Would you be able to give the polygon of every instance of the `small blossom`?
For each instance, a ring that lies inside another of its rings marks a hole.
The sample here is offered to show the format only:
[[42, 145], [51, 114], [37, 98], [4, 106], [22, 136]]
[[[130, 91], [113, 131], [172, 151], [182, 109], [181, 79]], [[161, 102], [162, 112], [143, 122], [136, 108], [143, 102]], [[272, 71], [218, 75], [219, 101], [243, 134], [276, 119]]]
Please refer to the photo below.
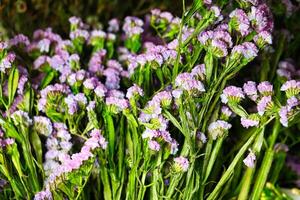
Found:
[[153, 150], [154, 151], [159, 151], [160, 149], [160, 144], [157, 142], [153, 140], [149, 140], [148, 143], [149, 149]]
[[254, 36], [254, 38], [253, 39], [257, 46], [261, 48], [265, 47], [268, 44], [272, 44], [272, 36], [269, 32], [265, 31], [263, 31], [258, 34], [259, 35]]
[[288, 98], [296, 95], [300, 93], [300, 81], [292, 80], [285, 82], [281, 87], [281, 91], [285, 91]]
[[253, 127], [255, 126], [256, 128], [259, 124], [259, 118], [257, 117], [252, 117], [252, 116], [251, 114], [248, 118], [244, 117], [241, 118], [241, 122], [242, 126], [246, 128]]
[[271, 108], [273, 106], [272, 97], [270, 96], [264, 96], [264, 98], [263, 96], [257, 104], [257, 108], [259, 115], [261, 115], [262, 116], [265, 112], [266, 110]]
[[230, 86], [226, 87], [223, 91], [222, 96], [221, 94], [221, 99], [222, 103], [226, 103], [225, 104], [229, 102], [233, 102], [238, 103], [244, 98], [244, 94], [241, 88], [233, 86]]
[[208, 128], [208, 131], [213, 140], [217, 139], [217, 137], [222, 137], [226, 131], [227, 131], [233, 126], [227, 122], [222, 120], [218, 120], [216, 121], [211, 123]]
[[243, 90], [245, 93], [251, 100], [256, 101], [258, 98], [256, 83], [252, 81], [249, 81], [243, 85]]
[[249, 154], [247, 156], [243, 161], [246, 166], [250, 168], [254, 168], [256, 157], [254, 153], [250, 150]]
[[221, 111], [221, 117], [222, 115], [224, 119], [227, 120], [232, 116], [233, 112], [226, 106], [222, 106]]
[[34, 119], [34, 128], [38, 133], [46, 136], [47, 137], [52, 134], [53, 128], [52, 124], [49, 118], [41, 116], [35, 116]]
[[187, 171], [189, 167], [189, 163], [188, 159], [182, 156], [174, 158], [174, 169], [177, 171], [181, 172], [185, 172]]
[[246, 14], [242, 9], [235, 9], [235, 10], [231, 12], [229, 16], [231, 19], [230, 26], [234, 29], [241, 33], [242, 36], [244, 36], [248, 35], [251, 29], [250, 28], [250, 22], [247, 15]]
[[134, 84], [132, 87], [128, 88], [126, 95], [127, 98], [130, 99], [136, 96], [142, 96], [144, 95], [143, 91], [138, 85]]
[[199, 81], [194, 79], [194, 77], [189, 73], [182, 73], [178, 75], [175, 80], [175, 86], [179, 87], [180, 88], [189, 92], [195, 91], [200, 92], [204, 92], [205, 90], [204, 85]]
[[272, 94], [273, 92], [273, 86], [270, 82], [266, 81], [262, 82], [257, 86], [259, 92], [265, 96], [268, 96]]
[[205, 65], [203, 64], [199, 65], [197, 65], [192, 69], [191, 74], [191, 75], [198, 79], [202, 81], [205, 80], [205, 73], [206, 75], [205, 70]]

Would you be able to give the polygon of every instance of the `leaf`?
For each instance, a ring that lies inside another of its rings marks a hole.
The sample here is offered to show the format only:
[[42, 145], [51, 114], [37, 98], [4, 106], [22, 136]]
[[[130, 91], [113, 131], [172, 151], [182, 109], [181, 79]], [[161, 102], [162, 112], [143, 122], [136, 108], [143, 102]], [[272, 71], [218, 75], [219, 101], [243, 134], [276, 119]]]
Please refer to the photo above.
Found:
[[14, 96], [16, 92], [18, 85], [19, 77], [19, 73], [18, 69], [14, 66], [10, 72], [10, 74], [8, 80], [8, 105], [11, 105], [12, 101], [13, 103]]
[[163, 111], [165, 112], [165, 117], [166, 117], [172, 122], [175, 127], [176, 127], [184, 134], [183, 128], [182, 128], [180, 124], [177, 120], [172, 114], [167, 111]]
[[56, 72], [52, 70], [53, 71], [48, 72], [44, 78], [43, 79], [40, 85], [40, 89], [46, 88], [45, 87], [49, 84], [50, 84], [53, 79], [55, 78], [56, 74]]
[[35, 152], [36, 157], [37, 161], [41, 166], [42, 164], [42, 146], [41, 141], [36, 131], [31, 131], [30, 136], [30, 140], [32, 145]]

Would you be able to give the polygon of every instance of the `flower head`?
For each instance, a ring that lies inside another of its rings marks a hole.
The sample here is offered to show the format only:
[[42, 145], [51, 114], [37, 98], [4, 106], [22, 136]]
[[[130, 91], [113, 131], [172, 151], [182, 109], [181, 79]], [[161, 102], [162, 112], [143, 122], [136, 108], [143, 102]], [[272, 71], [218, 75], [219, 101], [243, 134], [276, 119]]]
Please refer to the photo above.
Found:
[[244, 94], [242, 88], [241, 88], [234, 86], [230, 86], [226, 87], [223, 91], [223, 92], [221, 96], [221, 101], [226, 104], [226, 103], [231, 102], [238, 103], [244, 98]]
[[180, 172], [186, 172], [188, 170], [189, 166], [189, 160], [186, 158], [182, 156], [174, 158], [174, 167], [175, 171]]
[[232, 125], [225, 121], [221, 120], [217, 120], [217, 121], [211, 123], [208, 128], [208, 133], [209, 131], [210, 137], [214, 140], [218, 138], [216, 137], [222, 137], [232, 126]]

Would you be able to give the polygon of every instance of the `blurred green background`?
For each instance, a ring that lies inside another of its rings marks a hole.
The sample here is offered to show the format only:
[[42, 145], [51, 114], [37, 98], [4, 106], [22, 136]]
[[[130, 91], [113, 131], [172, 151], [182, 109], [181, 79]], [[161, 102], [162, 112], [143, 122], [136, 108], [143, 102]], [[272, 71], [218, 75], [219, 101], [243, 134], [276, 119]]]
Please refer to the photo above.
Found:
[[[63, 35], [67, 34], [69, 30], [68, 18], [71, 16], [77, 16], [81, 17], [90, 24], [96, 25], [100, 22], [106, 22], [110, 19], [115, 17], [120, 19], [128, 15], [140, 16], [144, 15], [154, 8], [159, 8], [163, 10], [167, 10], [175, 14], [180, 15], [182, 10], [182, 0], [51, 0], [0, 0], [0, 30], [5, 35], [12, 35], [16, 33], [22, 33], [30, 36], [35, 29], [40, 28], [52, 27], [57, 32]], [[191, 2], [191, 0], [186, 2]]]

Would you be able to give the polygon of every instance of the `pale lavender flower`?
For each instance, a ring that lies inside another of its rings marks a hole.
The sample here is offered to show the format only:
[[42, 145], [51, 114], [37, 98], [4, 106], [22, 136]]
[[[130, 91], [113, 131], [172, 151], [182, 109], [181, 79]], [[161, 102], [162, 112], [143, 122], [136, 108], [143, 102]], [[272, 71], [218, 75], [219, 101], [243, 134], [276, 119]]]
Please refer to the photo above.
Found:
[[137, 96], [142, 96], [144, 95], [143, 91], [138, 85], [134, 84], [132, 87], [128, 88], [126, 95], [127, 98], [129, 99], [133, 98]]
[[77, 38], [84, 39], [86, 41], [88, 40], [89, 36], [89, 32], [86, 30], [81, 29], [77, 29], [74, 31], [70, 32], [70, 37], [73, 41], [74, 40]]
[[154, 151], [159, 151], [160, 149], [160, 145], [157, 141], [153, 140], [149, 140], [148, 143], [149, 150], [150, 149]]
[[290, 110], [291, 109], [287, 106], [282, 106], [280, 109], [279, 113], [280, 119], [281, 124], [286, 127], [288, 127], [288, 117]]
[[220, 40], [226, 44], [223, 44], [227, 47], [230, 47], [231, 48], [233, 44], [231, 36], [227, 31], [221, 30], [214, 30], [213, 35], [213, 40]]
[[203, 83], [195, 79], [192, 74], [188, 73], [182, 73], [178, 75], [175, 80], [175, 86], [179, 87], [180, 88], [189, 92], [195, 91], [200, 92], [204, 92], [205, 90]]
[[26, 83], [28, 80], [27, 76], [23, 75], [22, 75], [19, 80], [18, 84], [18, 88], [17, 92], [19, 95], [23, 95], [24, 91], [24, 87]]
[[214, 34], [214, 32], [212, 31], [203, 31], [205, 32], [201, 32], [198, 36], [198, 40], [201, 44], [205, 46], [206, 45], [208, 45], [208, 43], [212, 38], [213, 40]]
[[182, 156], [174, 158], [174, 169], [179, 172], [184, 172], [188, 171], [189, 165], [189, 160], [186, 158]]
[[49, 118], [41, 116], [36, 116], [35, 115], [34, 120], [33, 126], [34, 128], [37, 132], [38, 133], [46, 136], [47, 137], [52, 134], [53, 128], [52, 124]]
[[255, 126], [256, 128], [259, 124], [259, 120], [249, 118], [241, 117], [241, 122], [242, 126], [246, 128], [253, 127]]
[[51, 200], [53, 199], [52, 194], [49, 188], [46, 189], [35, 194], [34, 199], [35, 200]]
[[17, 34], [19, 35], [15, 35], [14, 38], [10, 39], [9, 41], [9, 45], [12, 46], [16, 46], [20, 44], [22, 44], [26, 46], [27, 46], [31, 43], [30, 42], [27, 36], [26, 36], [22, 34]]
[[258, 90], [262, 95], [267, 96], [271, 95], [273, 92], [273, 86], [270, 82], [266, 81], [265, 81], [263, 82], [262, 82], [257, 86]]
[[288, 80], [290, 81], [286, 81], [281, 87], [281, 91], [285, 91], [288, 98], [296, 95], [300, 93], [300, 81], [292, 80]]
[[175, 139], [172, 139], [170, 146], [170, 152], [173, 156], [174, 155], [178, 152], [178, 147], [179, 145]]
[[251, 7], [251, 11], [248, 15], [249, 19], [250, 20], [253, 27], [257, 32], [267, 31], [270, 32], [273, 30], [273, 26], [274, 26], [272, 18], [272, 14], [270, 10], [266, 4], [260, 4], [260, 5], [256, 7], [254, 6]]
[[242, 88], [234, 86], [229, 86], [224, 89], [222, 94], [221, 95], [221, 99], [222, 103], [226, 103], [225, 104], [229, 102], [233, 102], [238, 103], [245, 97], [243, 92]]
[[250, 151], [246, 158], [243, 160], [243, 162], [246, 166], [250, 168], [254, 168], [256, 157], [254, 153], [253, 154], [252, 150], [248, 150]]
[[74, 98], [80, 105], [84, 105], [84, 107], [87, 103], [87, 98], [86, 97], [83, 93], [79, 93], [75, 95]]
[[226, 106], [222, 106], [221, 110], [221, 114], [226, 118], [224, 119], [229, 119], [233, 114], [234, 113], [230, 110], [231, 109]]
[[76, 99], [75, 101], [75, 96], [72, 94], [71, 94], [67, 96], [64, 100], [67, 105], [68, 111], [68, 112], [70, 115], [74, 115], [78, 110], [78, 105]]
[[93, 111], [94, 110], [96, 106], [96, 102], [94, 101], [90, 101], [87, 107], [86, 106], [87, 111]]
[[116, 109], [114, 110], [117, 114], [118, 113], [128, 108], [129, 107], [129, 103], [128, 100], [124, 99], [122, 99], [115, 97], [110, 97], [106, 98], [106, 102], [105, 100], [107, 106], [112, 106]]
[[106, 92], [107, 94], [107, 89], [103, 84], [99, 82], [97, 87], [96, 87], [94, 91], [95, 91], [96, 96], [101, 98], [105, 97]]
[[128, 37], [132, 37], [132, 36], [141, 34], [144, 31], [142, 27], [144, 23], [143, 22], [142, 20], [136, 17], [127, 16], [124, 21], [123, 28], [123, 30]]
[[219, 58], [227, 56], [228, 53], [227, 48], [227, 44], [221, 40], [215, 39], [213, 39], [211, 43], [211, 46], [213, 55]]
[[99, 83], [100, 82], [96, 79], [98, 78], [93, 77], [91, 78], [89, 78], [84, 81], [83, 84], [86, 89], [93, 90], [96, 88]]
[[270, 44], [272, 44], [272, 36], [270, 32], [266, 31], [263, 31], [258, 34], [259, 35], [254, 36], [254, 38], [253, 39], [257, 46], [261, 48], [265, 47], [265, 45]]
[[22, 124], [26, 126], [30, 126], [32, 123], [32, 121], [29, 116], [28, 113], [21, 110], [17, 110], [19, 111], [15, 111], [11, 116], [12, 120], [13, 120], [15, 125], [19, 125]]
[[16, 57], [14, 53], [8, 53], [0, 62], [0, 72], [5, 72], [7, 68], [8, 69], [12, 67], [12, 65], [13, 61], [14, 63], [15, 57]]
[[100, 73], [98, 72], [102, 73], [104, 69], [103, 63], [102, 63], [104, 59], [106, 54], [106, 50], [104, 49], [102, 50], [100, 50], [92, 54], [92, 56], [88, 64], [89, 68], [89, 71], [93, 73]]
[[268, 108], [269, 108], [273, 105], [272, 98], [271, 96], [265, 96], [261, 98], [257, 104], [257, 108], [259, 115], [261, 115], [262, 116]]
[[41, 53], [42, 52], [48, 53], [50, 49], [50, 48], [51, 41], [50, 40], [45, 38], [45, 39], [40, 40], [37, 45]]
[[43, 65], [47, 63], [49, 63], [51, 58], [48, 56], [42, 55], [40, 56], [35, 60], [33, 64], [34, 68], [34, 69], [38, 69], [39, 68]]
[[112, 19], [108, 22], [109, 26], [107, 30], [110, 32], [118, 32], [119, 30], [119, 23], [118, 19], [114, 18], [115, 19]]
[[114, 68], [108, 68], [104, 70], [103, 75], [107, 76], [106, 77], [105, 86], [109, 89], [119, 89], [120, 87], [120, 80], [119, 71]]
[[245, 36], [249, 34], [251, 30], [250, 27], [250, 22], [246, 13], [241, 9], [235, 9], [235, 10], [231, 12], [229, 16], [231, 19], [231, 24], [230, 22], [231, 27], [240, 32], [242, 36]]
[[205, 144], [207, 142], [207, 138], [204, 133], [200, 132], [198, 132], [196, 136], [199, 141], [203, 144]]
[[214, 16], [216, 19], [216, 23], [222, 21], [224, 17], [221, 15], [221, 11], [219, 7], [217, 6], [212, 6], [211, 8], [210, 6], [210, 11], [213, 12]]
[[258, 50], [256, 46], [253, 43], [249, 42], [245, 42], [240, 45], [234, 46], [231, 53], [232, 55], [230, 56], [234, 57], [238, 55], [242, 55], [243, 57], [249, 61], [253, 59], [257, 56]]
[[211, 123], [208, 128], [208, 131], [213, 140], [216, 140], [218, 136], [219, 137], [222, 137], [232, 126], [232, 125], [225, 121], [221, 120], [217, 120], [217, 121]]
[[256, 101], [258, 97], [256, 83], [252, 81], [250, 81], [246, 82], [243, 86], [243, 90], [244, 92], [251, 100]]

